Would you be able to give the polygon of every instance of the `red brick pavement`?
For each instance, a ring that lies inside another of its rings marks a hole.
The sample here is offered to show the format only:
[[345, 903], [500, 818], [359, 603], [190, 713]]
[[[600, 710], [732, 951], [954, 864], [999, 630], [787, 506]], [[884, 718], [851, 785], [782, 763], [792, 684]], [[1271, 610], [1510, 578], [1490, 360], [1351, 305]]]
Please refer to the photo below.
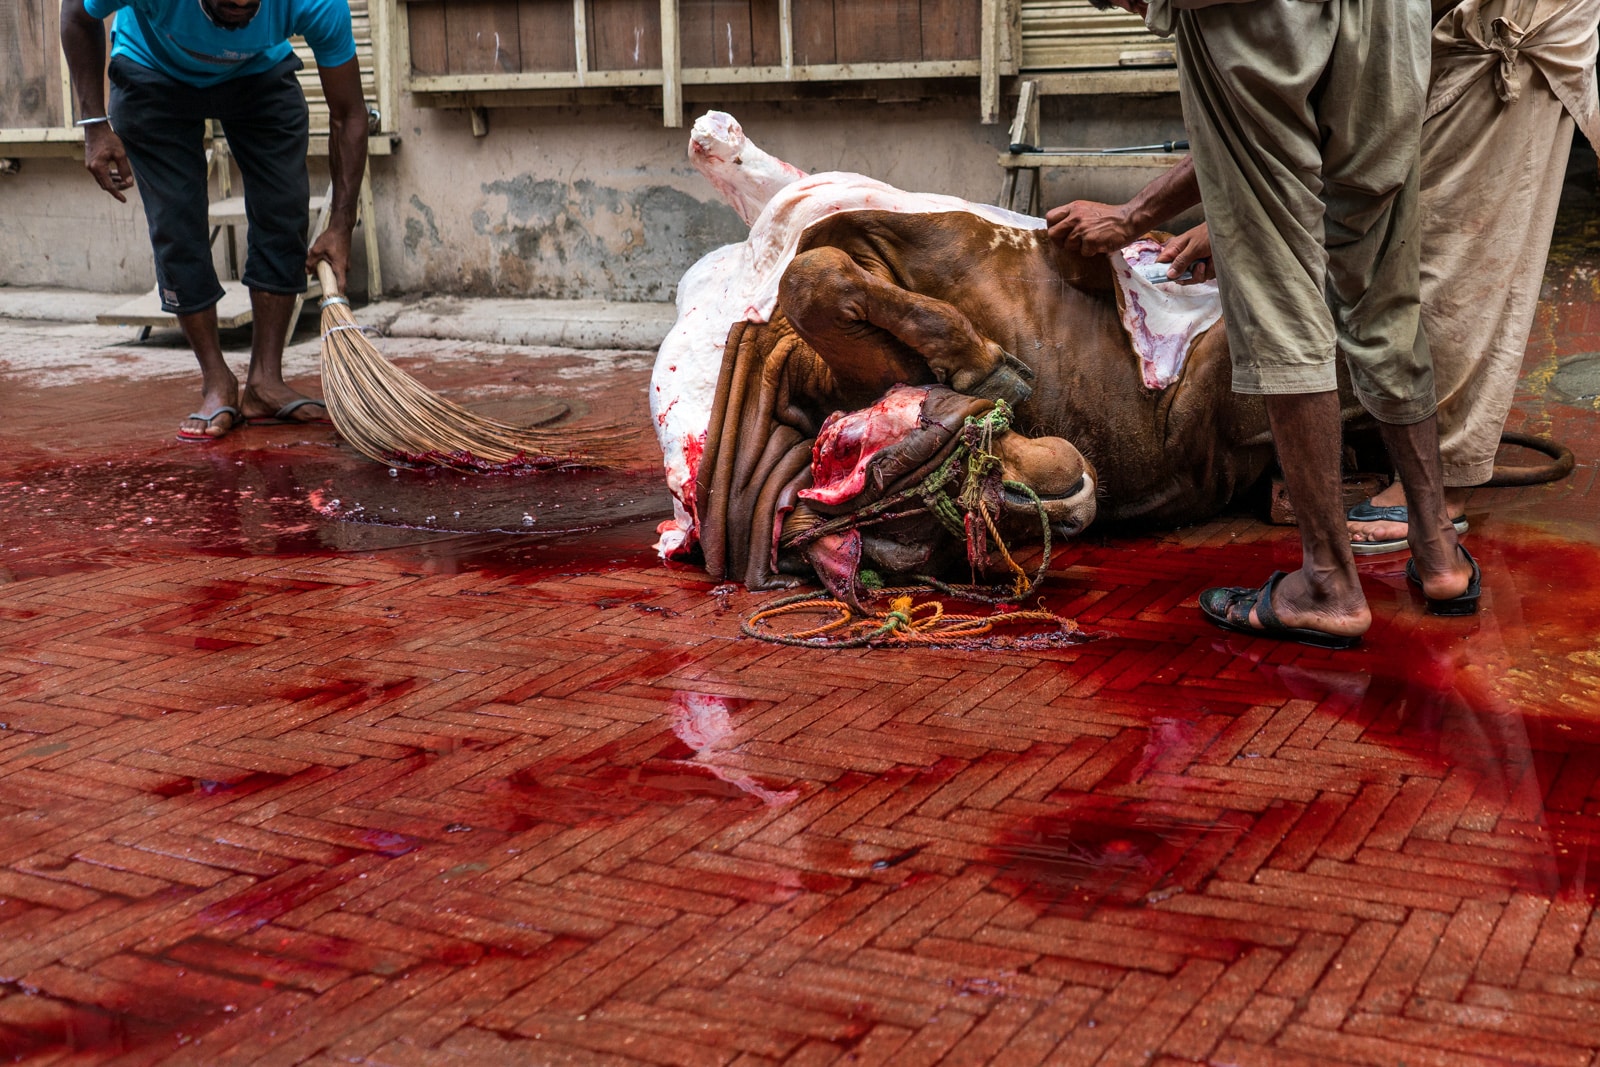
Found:
[[[1091, 642], [1037, 649], [816, 652], [742, 639], [738, 620], [767, 600], [655, 562], [647, 547], [663, 499], [651, 476], [480, 482], [382, 471], [335, 448], [327, 430], [252, 429], [206, 449], [167, 444], [165, 414], [90, 425], [70, 446], [36, 444], [73, 404], [175, 412], [170, 381], [28, 390], [6, 434], [0, 635], [0, 1052], [30, 1063], [204, 1064], [1393, 1064], [1586, 1066], [1600, 1053], [1600, 926], [1592, 911], [1600, 862], [1600, 617], [1593, 402], [1557, 392], [1600, 347], [1600, 312], [1589, 283], [1574, 279], [1542, 311], [1516, 420], [1567, 439], [1583, 457], [1575, 476], [1554, 487], [1479, 493], [1470, 509], [1486, 607], [1474, 621], [1426, 619], [1392, 559], [1365, 566], [1378, 624], [1362, 650], [1334, 654], [1221, 634], [1197, 619], [1195, 594], [1215, 581], [1252, 581], [1295, 558], [1291, 537], [1242, 513], [1174, 534], [1086, 539], [1057, 549], [1047, 600], [1097, 635]], [[526, 500], [546, 529], [615, 508], [622, 525], [592, 538], [447, 531], [517, 522]], [[530, 363], [489, 351], [431, 372], [466, 397]], [[608, 375], [549, 377], [575, 399], [642, 394], [639, 362]]]

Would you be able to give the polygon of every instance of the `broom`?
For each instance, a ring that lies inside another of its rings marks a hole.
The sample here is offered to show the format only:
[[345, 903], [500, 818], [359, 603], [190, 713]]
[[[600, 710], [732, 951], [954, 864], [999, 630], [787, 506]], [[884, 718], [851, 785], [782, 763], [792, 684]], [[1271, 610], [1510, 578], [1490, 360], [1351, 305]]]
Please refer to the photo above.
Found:
[[348, 300], [340, 294], [332, 267], [325, 260], [316, 264], [323, 295], [320, 303], [323, 340], [321, 351], [322, 379], [326, 408], [338, 432], [360, 453], [390, 466], [441, 466], [477, 472], [611, 465], [623, 461], [630, 451], [625, 445], [638, 434], [606, 427], [551, 430], [516, 426], [478, 414], [441, 397], [384, 358], [355, 321]]

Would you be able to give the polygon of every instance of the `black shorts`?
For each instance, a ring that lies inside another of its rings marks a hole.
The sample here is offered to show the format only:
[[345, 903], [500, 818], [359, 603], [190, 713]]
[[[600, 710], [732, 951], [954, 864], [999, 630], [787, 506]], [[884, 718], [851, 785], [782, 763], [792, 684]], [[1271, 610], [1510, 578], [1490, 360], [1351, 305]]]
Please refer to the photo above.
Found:
[[219, 119], [242, 175], [248, 225], [247, 252], [243, 277], [246, 287], [283, 295], [305, 292], [309, 186], [306, 159], [309, 137], [307, 105], [295, 74], [304, 65], [294, 55], [267, 71], [203, 88], [192, 86], [119, 56], [111, 60], [109, 117], [113, 128], [123, 142], [139, 188], [149, 228], [163, 310], [178, 315], [211, 308], [222, 296], [210, 247], [207, 172], [204, 147], [205, 120]]

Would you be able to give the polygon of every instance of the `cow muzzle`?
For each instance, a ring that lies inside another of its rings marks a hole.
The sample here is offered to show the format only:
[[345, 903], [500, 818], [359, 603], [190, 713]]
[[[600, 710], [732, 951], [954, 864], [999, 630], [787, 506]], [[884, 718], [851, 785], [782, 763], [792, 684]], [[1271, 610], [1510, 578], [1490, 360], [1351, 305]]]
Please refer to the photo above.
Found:
[[[995, 440], [994, 451], [1001, 460], [1004, 477], [1009, 481], [1019, 482], [1031, 488], [1042, 503], [1054, 538], [1065, 539], [1081, 534], [1096, 516], [1098, 483], [1093, 466], [1069, 441], [1055, 437], [1028, 438], [1014, 432], [1008, 432]], [[1007, 489], [1006, 494], [1007, 528], [1023, 539], [1036, 540], [1038, 533], [1036, 505], [1023, 494]]]

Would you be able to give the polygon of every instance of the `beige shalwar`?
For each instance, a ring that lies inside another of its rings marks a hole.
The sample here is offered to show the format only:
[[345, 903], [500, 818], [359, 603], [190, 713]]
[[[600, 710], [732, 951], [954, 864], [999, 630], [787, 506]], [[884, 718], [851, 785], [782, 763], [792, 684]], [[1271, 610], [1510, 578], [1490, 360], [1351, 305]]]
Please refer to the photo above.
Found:
[[1600, 150], [1600, 108], [1596, 101], [1595, 69], [1600, 0], [1466, 0], [1442, 12], [1432, 37], [1432, 74], [1422, 136], [1422, 319], [1434, 358], [1445, 485], [1472, 487], [1489, 479], [1533, 321], [1576, 120], [1585, 135]]
[[1152, 29], [1175, 28], [1183, 106], [1215, 254], [1234, 365], [1234, 389], [1243, 393], [1314, 393], [1336, 389], [1336, 354], [1345, 353], [1357, 396], [1377, 418], [1396, 425], [1418, 422], [1434, 412], [1434, 385], [1426, 340], [1419, 330], [1418, 152], [1428, 68], [1429, 10], [1416, 0], [1264, 0], [1206, 5], [1206, 0], [1177, 0], [1175, 16], [1164, 3], [1151, 6]]

